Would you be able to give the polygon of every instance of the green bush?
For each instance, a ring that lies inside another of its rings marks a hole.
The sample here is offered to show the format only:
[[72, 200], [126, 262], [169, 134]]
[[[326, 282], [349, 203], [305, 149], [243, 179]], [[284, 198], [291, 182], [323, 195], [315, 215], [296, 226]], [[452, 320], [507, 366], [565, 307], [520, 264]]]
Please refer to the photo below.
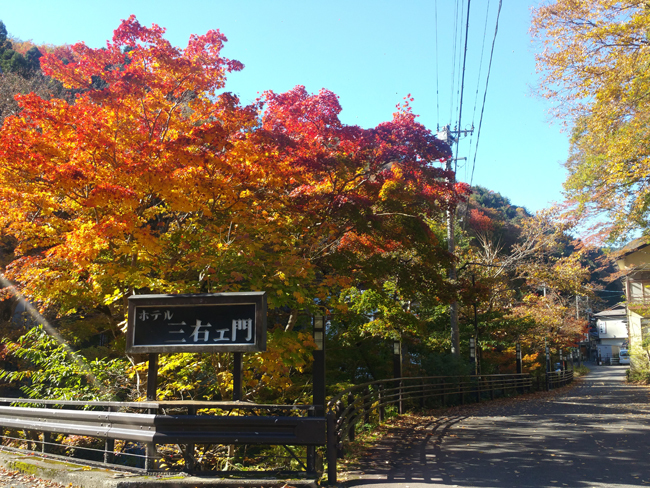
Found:
[[587, 366], [581, 365], [579, 366], [575, 366], [573, 371], [575, 376], [582, 376], [587, 375], [590, 371], [590, 370]]
[[650, 371], [645, 370], [639, 371], [640, 370], [634, 371], [630, 369], [626, 371], [626, 376], [627, 382], [641, 384], [650, 384]]
[[28, 398], [43, 399], [59, 399], [92, 401], [128, 399], [132, 386], [127, 374], [128, 362], [122, 359], [100, 359], [90, 360], [73, 351], [67, 344], [59, 342], [45, 331], [41, 325], [29, 330], [15, 342], [4, 340], [6, 353], [19, 361], [17, 371], [0, 370], [0, 379], [7, 381], [18, 387]]

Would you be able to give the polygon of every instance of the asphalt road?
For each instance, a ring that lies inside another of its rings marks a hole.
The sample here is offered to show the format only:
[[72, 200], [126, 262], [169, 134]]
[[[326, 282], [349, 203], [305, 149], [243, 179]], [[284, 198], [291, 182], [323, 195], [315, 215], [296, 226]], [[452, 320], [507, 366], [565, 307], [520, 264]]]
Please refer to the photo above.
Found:
[[650, 486], [650, 417], [649, 388], [624, 384], [626, 366], [593, 366], [592, 371], [578, 385], [554, 397], [536, 397], [483, 405], [463, 413], [438, 418], [424, 425], [405, 430], [379, 446], [365, 458], [357, 473], [353, 473], [345, 484], [349, 486], [417, 488], [424, 487], [631, 487]]

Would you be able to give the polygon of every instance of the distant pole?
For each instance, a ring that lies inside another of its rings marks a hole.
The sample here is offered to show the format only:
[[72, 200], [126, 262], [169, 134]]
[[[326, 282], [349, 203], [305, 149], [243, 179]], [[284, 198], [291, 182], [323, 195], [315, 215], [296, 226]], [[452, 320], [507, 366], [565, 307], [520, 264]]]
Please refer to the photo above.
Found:
[[578, 367], [581, 367], [582, 365], [582, 356], [580, 342], [578, 345], [577, 357], [578, 355]]
[[545, 340], [545, 345], [546, 367], [546, 391], [550, 390], [550, 380], [551, 364], [550, 349]]
[[473, 363], [473, 368], [474, 370], [473, 372], [476, 376], [478, 373], [477, 361], [476, 352], [476, 342], [475, 340], [472, 336], [469, 340], [470, 358], [470, 359]]
[[395, 387], [398, 391], [398, 412], [400, 415], [404, 413], [403, 395], [402, 388], [402, 348], [401, 341], [395, 340], [393, 343], [393, 358], [394, 374], [394, 378], [396, 378]]
[[[478, 341], [478, 334], [479, 336], [478, 328], [477, 307], [477, 303], [475, 299], [473, 303], [474, 323], [475, 350], [475, 354], [476, 374], [480, 374], [480, 358], [479, 353], [480, 351]], [[476, 274], [472, 273], [472, 287], [475, 288], [475, 275]]]
[[318, 314], [313, 316], [313, 337], [317, 347], [313, 352], [313, 404], [315, 408], [315, 415], [321, 417], [325, 415], [326, 392], [325, 357], [326, 320], [323, 315]]

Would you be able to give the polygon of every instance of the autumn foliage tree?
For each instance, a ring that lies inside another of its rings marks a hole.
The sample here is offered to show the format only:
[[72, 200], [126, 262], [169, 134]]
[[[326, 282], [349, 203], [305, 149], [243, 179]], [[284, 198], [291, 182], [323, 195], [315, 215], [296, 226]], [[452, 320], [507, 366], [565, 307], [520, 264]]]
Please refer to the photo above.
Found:
[[[510, 222], [508, 235], [484, 231], [485, 225], [473, 229], [472, 238], [460, 256], [459, 276], [461, 284], [461, 315], [465, 321], [464, 336], [476, 337], [481, 350], [483, 372], [505, 372], [514, 368], [515, 343], [519, 343], [530, 361], [526, 368], [537, 366], [541, 371], [543, 363], [538, 361], [545, 344], [553, 348], [574, 348], [582, 338], [587, 326], [584, 316], [576, 317], [575, 302], [576, 296], [593, 298], [591, 271], [585, 263], [588, 249], [570, 235], [572, 229], [558, 218], [559, 210], [540, 211], [535, 215], [521, 215], [513, 210], [512, 215], [518, 223]], [[506, 222], [498, 221], [490, 225], [507, 229]]]
[[[343, 124], [338, 118], [341, 109], [336, 95], [326, 90], [310, 95], [301, 85], [284, 94], [266, 93], [248, 107], [224, 90], [227, 73], [243, 69], [239, 62], [226, 59], [219, 54], [226, 38], [217, 31], [192, 36], [184, 50], [170, 45], [159, 26], [142, 27], [133, 16], [122, 23], [104, 49], [93, 49], [81, 43], [70, 46], [65, 59], [53, 52], [40, 58], [44, 72], [78, 94], [73, 102], [42, 98], [33, 93], [17, 97], [23, 111], [6, 119], [0, 133], [0, 234], [16, 239], [16, 257], [4, 273], [43, 311], [60, 317], [95, 310], [104, 314], [108, 330], [118, 339], [125, 321], [127, 297], [133, 293], [182, 293], [266, 290], [276, 325], [291, 333], [298, 312], [317, 308], [343, 310], [348, 306], [339, 299], [341, 291], [351, 286], [381, 290], [387, 279], [395, 279], [404, 295], [414, 294], [418, 283], [428, 283], [431, 291], [445, 297], [443, 269], [451, 258], [434, 231], [446, 208], [465, 196], [465, 186], [451, 186], [449, 175], [436, 163], [450, 156], [448, 149], [417, 121], [406, 101], [389, 121], [369, 130]], [[296, 335], [303, 352], [310, 341]]]
[[565, 186], [569, 198], [584, 216], [604, 215], [598, 222], [606, 237], [623, 238], [630, 229], [648, 229], [648, 174], [648, 145], [650, 114], [647, 94], [650, 88], [647, 69], [650, 58], [650, 41], [647, 30], [650, 20], [650, 12], [646, 0], [599, 0], [591, 1], [557, 0], [533, 9], [532, 34], [541, 45], [537, 57], [539, 70], [543, 76], [540, 86], [542, 94], [555, 102], [555, 113], [568, 121], [573, 133], [570, 157], [566, 164], [569, 174]]

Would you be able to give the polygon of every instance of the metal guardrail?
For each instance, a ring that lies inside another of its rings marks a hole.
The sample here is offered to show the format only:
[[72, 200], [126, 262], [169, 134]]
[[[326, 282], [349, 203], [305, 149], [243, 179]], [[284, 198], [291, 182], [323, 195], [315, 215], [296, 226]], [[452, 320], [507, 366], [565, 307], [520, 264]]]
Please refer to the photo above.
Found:
[[[184, 445], [183, 453], [186, 468], [191, 471], [195, 464], [193, 453], [195, 444], [243, 444], [295, 446], [308, 446], [308, 458], [304, 470], [314, 472], [314, 447], [326, 444], [326, 420], [322, 417], [313, 417], [314, 407], [310, 405], [261, 405], [244, 402], [82, 402], [0, 398], [0, 424], [3, 429], [43, 432], [43, 441], [32, 442], [42, 445], [42, 451], [46, 453], [51, 449], [50, 434], [57, 434], [85, 436], [105, 440], [104, 463], [111, 463], [115, 456], [114, 447], [116, 439], [145, 445], [144, 470], [155, 471], [158, 458], [156, 446], [167, 444]], [[197, 414], [200, 409], [219, 410], [227, 415]], [[253, 415], [228, 415], [238, 409], [252, 411]], [[147, 413], [183, 409], [185, 414]], [[39, 407], [7, 406], [7, 403], [18, 404], [35, 404]], [[141, 412], [116, 412], [117, 409], [137, 409]], [[285, 415], [267, 415], [273, 412], [285, 411]], [[286, 415], [287, 410], [297, 415]], [[82, 407], [88, 410], [75, 409]]]
[[276, 444], [299, 445], [323, 445], [325, 441], [325, 419], [310, 417], [282, 417], [190, 415], [167, 415], [112, 412], [101, 412], [19, 407], [0, 407], [0, 426], [14, 429], [87, 436], [103, 439], [120, 439], [135, 442], [155, 444]]

